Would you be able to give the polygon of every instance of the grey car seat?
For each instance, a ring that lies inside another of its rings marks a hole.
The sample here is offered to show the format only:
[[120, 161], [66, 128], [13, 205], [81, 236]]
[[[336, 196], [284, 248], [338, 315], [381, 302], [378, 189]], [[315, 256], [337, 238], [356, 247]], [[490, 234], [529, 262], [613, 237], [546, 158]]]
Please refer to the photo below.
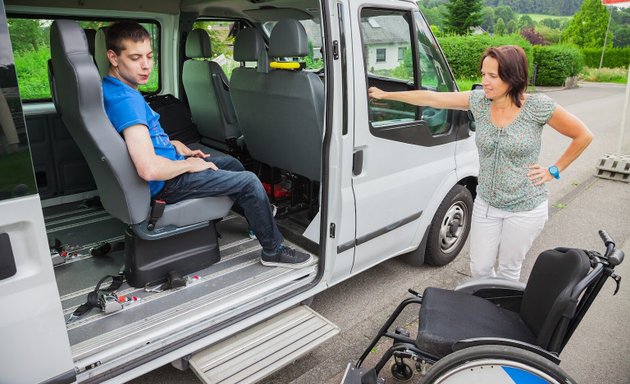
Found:
[[186, 40], [185, 53], [189, 59], [184, 62], [182, 78], [193, 119], [202, 137], [201, 142], [209, 146], [225, 151], [236, 149], [237, 140], [241, 135], [240, 129], [229, 93], [229, 80], [220, 66], [216, 62], [208, 60], [212, 57], [210, 37], [204, 29], [194, 29], [189, 34]]
[[[219, 253], [213, 220], [221, 218], [228, 213], [233, 203], [229, 197], [213, 197], [186, 200], [175, 204], [155, 204], [153, 209], [147, 182], [139, 177], [129, 155], [124, 141], [111, 124], [104, 110], [100, 75], [89, 53], [85, 35], [78, 24], [71, 20], [57, 20], [52, 24], [50, 33], [52, 64], [51, 88], [55, 105], [69, 131], [84, 155], [95, 179], [103, 206], [112, 215], [130, 226], [126, 234], [126, 257], [125, 274], [130, 285], [138, 287], [150, 283], [163, 281], [170, 272], [175, 271], [183, 274], [204, 268], [219, 259]], [[163, 207], [163, 213], [159, 215], [159, 207]]]
[[[318, 182], [321, 177], [321, 156], [323, 136], [324, 102], [324, 86], [320, 78], [314, 73], [302, 70], [303, 64], [294, 62], [281, 62], [277, 60], [270, 63], [271, 70], [264, 77], [264, 86], [257, 98], [255, 110], [251, 111], [257, 123], [242, 128], [244, 136], [252, 157], [273, 167], [284, 169]], [[269, 45], [269, 59], [302, 58], [308, 55], [308, 39], [304, 28], [298, 20], [286, 19], [278, 22], [271, 33]]]

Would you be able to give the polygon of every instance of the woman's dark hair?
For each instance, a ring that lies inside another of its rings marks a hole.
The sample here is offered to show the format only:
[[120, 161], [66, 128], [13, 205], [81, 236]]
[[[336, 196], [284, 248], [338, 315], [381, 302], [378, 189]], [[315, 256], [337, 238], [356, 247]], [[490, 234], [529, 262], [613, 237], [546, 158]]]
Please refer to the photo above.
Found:
[[131, 40], [134, 42], [139, 42], [149, 38], [150, 41], [150, 35], [146, 29], [138, 23], [134, 21], [122, 21], [111, 24], [107, 29], [106, 34], [106, 48], [113, 51], [119, 56], [124, 48], [123, 44], [123, 40]]
[[527, 57], [523, 49], [519, 46], [505, 45], [507, 46], [491, 47], [486, 50], [481, 59], [479, 67], [481, 71], [483, 62], [486, 57], [490, 57], [497, 60], [499, 69], [498, 74], [501, 79], [509, 85], [508, 94], [515, 105], [520, 108], [522, 104], [521, 99], [527, 87], [528, 79], [528, 62]]

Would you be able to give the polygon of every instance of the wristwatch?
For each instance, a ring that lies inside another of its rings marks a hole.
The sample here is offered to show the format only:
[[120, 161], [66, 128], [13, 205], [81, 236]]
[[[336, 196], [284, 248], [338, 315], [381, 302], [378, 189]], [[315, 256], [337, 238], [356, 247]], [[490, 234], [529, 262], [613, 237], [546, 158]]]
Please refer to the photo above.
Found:
[[560, 177], [560, 172], [557, 166], [553, 165], [548, 168], [549, 173], [556, 179], [559, 179]]

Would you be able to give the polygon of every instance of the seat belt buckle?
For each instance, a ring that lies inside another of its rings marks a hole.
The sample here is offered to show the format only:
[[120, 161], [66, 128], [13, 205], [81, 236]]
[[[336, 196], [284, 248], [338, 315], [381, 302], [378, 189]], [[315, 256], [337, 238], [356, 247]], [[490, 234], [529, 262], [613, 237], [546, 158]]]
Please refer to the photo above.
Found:
[[147, 225], [147, 229], [151, 231], [155, 229], [155, 224], [157, 223], [158, 219], [162, 217], [166, 205], [166, 201], [157, 199], [156, 198], [153, 202], [150, 216], [149, 221]]
[[113, 313], [119, 311], [123, 309], [123, 305], [119, 302], [117, 296], [111, 292], [107, 292], [99, 291], [98, 300], [99, 305], [104, 313], [108, 314]]

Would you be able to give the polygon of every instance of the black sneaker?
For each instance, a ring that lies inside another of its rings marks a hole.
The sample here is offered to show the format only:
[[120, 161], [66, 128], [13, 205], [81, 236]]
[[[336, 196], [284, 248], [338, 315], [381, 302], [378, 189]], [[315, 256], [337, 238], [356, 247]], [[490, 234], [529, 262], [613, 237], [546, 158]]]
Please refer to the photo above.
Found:
[[292, 248], [284, 245], [281, 245], [275, 254], [268, 254], [263, 250], [261, 253], [261, 263], [265, 266], [277, 266], [289, 268], [300, 268], [310, 264], [313, 258], [312, 255]]

